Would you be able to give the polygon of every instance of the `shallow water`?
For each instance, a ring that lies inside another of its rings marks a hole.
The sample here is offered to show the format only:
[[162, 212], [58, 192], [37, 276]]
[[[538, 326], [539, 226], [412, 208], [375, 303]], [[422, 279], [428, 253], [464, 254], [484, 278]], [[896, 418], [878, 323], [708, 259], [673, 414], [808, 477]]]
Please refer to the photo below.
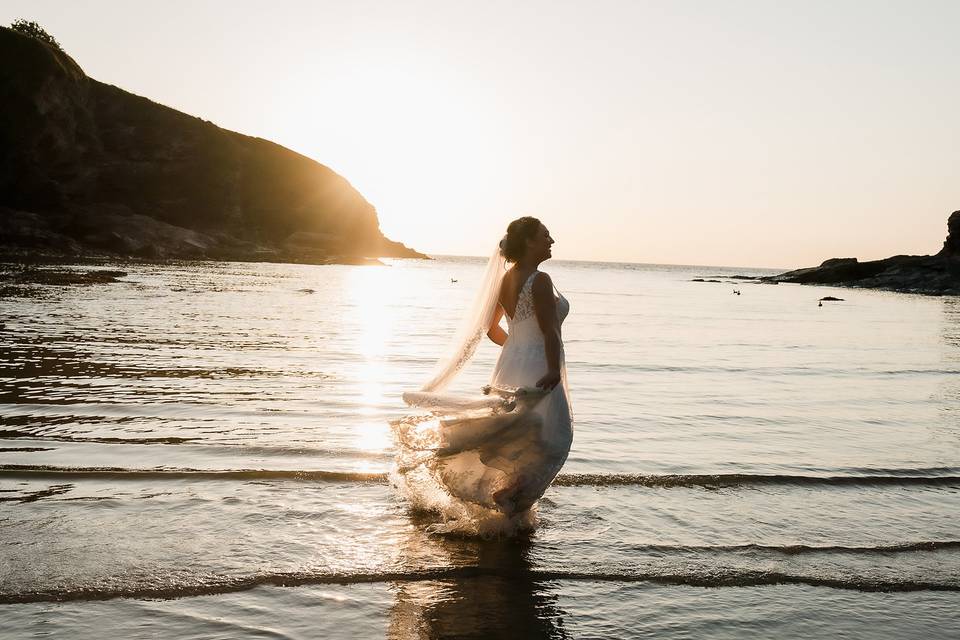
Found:
[[[123, 637], [638, 637], [954, 637], [960, 620], [960, 299], [729, 280], [730, 275], [765, 273], [742, 269], [550, 262], [544, 265], [573, 307], [564, 329], [576, 433], [570, 460], [540, 505], [539, 530], [521, 540], [474, 540], [428, 535], [429, 516], [411, 512], [385, 480], [393, 457], [387, 422], [406, 413], [398, 395], [426, 378], [469, 300], [484, 261], [453, 258], [373, 267], [208, 263], [104, 266], [128, 272], [121, 282], [83, 287], [43, 287], [44, 295], [0, 298], [0, 627], [26, 636]], [[488, 343], [463, 377], [463, 391], [484, 385], [497, 351]], [[823, 294], [846, 299], [816, 306]], [[690, 282], [717, 275], [722, 283]]]

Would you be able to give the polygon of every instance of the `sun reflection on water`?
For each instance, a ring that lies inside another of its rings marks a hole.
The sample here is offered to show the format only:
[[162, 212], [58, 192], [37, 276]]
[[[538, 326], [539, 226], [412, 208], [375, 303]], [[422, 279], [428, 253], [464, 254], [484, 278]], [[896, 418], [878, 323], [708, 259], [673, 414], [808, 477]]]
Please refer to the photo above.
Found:
[[359, 450], [380, 453], [389, 450], [392, 445], [385, 412], [397, 401], [388, 390], [387, 382], [392, 378], [387, 358], [389, 343], [394, 339], [397, 326], [396, 317], [397, 301], [406, 296], [407, 288], [405, 280], [400, 274], [401, 269], [392, 267], [358, 267], [351, 269], [346, 279], [348, 295], [348, 313], [354, 317], [345, 320], [358, 328], [351, 348], [363, 359], [354, 373], [359, 395], [360, 414], [369, 417], [357, 427], [355, 444]]

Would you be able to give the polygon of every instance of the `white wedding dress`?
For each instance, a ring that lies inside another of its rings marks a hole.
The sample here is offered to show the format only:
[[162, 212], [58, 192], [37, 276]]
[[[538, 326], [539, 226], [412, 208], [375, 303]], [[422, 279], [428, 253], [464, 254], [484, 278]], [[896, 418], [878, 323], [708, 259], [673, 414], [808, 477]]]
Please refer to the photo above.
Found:
[[[397, 449], [397, 462], [391, 479], [416, 507], [438, 512], [444, 521], [433, 526], [436, 531], [481, 534], [507, 534], [536, 526], [536, 504], [563, 465], [571, 447], [573, 432], [563, 349], [560, 345], [561, 383], [547, 393], [535, 389], [536, 382], [548, 372], [544, 340], [534, 310], [532, 291], [536, 270], [522, 286], [513, 319], [505, 314], [509, 333], [491, 377], [488, 397], [467, 398], [427, 392], [403, 394], [409, 405], [429, 410], [429, 415], [411, 416], [392, 423]], [[557, 292], [557, 313], [561, 324], [569, 312], [569, 302]]]

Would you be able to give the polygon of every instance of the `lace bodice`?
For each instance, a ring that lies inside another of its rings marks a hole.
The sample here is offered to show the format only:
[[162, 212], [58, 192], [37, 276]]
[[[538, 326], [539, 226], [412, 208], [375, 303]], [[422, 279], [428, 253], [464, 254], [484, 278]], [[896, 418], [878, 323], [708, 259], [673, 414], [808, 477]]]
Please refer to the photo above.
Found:
[[[507, 316], [508, 327], [518, 324], [530, 318], [535, 318], [535, 313], [532, 289], [534, 280], [539, 271], [534, 271], [527, 279], [524, 283], [521, 289], [513, 318]], [[556, 292], [557, 306], [557, 311], [561, 324], [569, 311], [569, 302], [558, 292]]]

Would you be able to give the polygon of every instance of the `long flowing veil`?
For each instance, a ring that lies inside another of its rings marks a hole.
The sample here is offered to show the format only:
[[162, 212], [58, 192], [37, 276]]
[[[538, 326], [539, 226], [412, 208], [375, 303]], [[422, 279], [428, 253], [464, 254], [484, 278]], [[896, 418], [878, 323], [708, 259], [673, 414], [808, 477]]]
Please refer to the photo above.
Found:
[[419, 392], [408, 392], [403, 395], [404, 401], [415, 406], [427, 406], [435, 404], [443, 404], [441, 394], [470, 360], [474, 354], [478, 345], [488, 331], [498, 303], [499, 288], [506, 270], [505, 261], [498, 246], [490, 257], [471, 308], [464, 317], [447, 350], [448, 355], [440, 359], [437, 366], [429, 379], [420, 387]]

